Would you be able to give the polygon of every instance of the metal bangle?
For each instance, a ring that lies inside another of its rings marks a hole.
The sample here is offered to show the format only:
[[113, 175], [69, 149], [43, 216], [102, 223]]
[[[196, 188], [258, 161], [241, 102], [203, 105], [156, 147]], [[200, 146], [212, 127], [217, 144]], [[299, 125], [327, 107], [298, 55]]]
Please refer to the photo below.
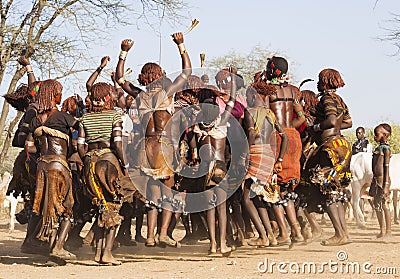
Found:
[[228, 103], [226, 105], [232, 108], [234, 107], [234, 102], [232, 100], [228, 101]]
[[183, 73], [180, 74], [180, 75], [183, 79], [187, 81], [188, 79], [187, 75]]
[[316, 132], [321, 131], [320, 124], [319, 122], [317, 125], [316, 123], [313, 127], [313, 130]]
[[85, 144], [85, 138], [81, 137], [78, 137], [77, 142], [77, 144]]

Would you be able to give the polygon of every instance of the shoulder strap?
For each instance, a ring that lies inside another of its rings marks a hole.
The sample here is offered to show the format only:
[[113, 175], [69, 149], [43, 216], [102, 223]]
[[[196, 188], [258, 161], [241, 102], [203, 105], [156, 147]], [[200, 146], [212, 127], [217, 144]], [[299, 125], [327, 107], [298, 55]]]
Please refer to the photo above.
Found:
[[289, 101], [287, 102], [292, 101], [293, 103], [294, 99], [295, 98], [277, 98], [274, 100], [270, 101], [270, 103], [274, 103], [280, 101]]

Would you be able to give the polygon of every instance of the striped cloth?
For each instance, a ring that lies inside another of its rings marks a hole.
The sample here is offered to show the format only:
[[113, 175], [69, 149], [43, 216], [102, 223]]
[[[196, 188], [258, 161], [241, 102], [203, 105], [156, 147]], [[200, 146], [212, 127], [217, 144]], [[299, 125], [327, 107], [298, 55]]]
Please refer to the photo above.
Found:
[[111, 138], [113, 126], [117, 123], [122, 122], [121, 115], [117, 112], [113, 110], [108, 110], [101, 112], [93, 112], [85, 114], [81, 119], [80, 126], [82, 128], [85, 130], [86, 139], [86, 143], [91, 143], [101, 141], [109, 142]]
[[270, 180], [275, 162], [275, 155], [269, 144], [261, 144], [259, 145], [252, 145], [250, 148], [250, 152], [249, 165], [246, 178], [253, 177], [257, 178], [263, 186], [271, 181]]

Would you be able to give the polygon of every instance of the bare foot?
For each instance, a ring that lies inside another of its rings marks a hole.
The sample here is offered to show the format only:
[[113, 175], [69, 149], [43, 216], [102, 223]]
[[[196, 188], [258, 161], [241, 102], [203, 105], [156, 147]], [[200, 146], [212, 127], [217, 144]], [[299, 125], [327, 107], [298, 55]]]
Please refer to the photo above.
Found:
[[53, 248], [52, 252], [50, 254], [51, 257], [60, 258], [58, 259], [67, 260], [74, 260], [76, 259], [76, 255], [73, 255], [75, 254], [69, 252], [62, 248], [61, 249]]
[[111, 253], [111, 249], [109, 249], [105, 248], [103, 252], [103, 253], [102, 257], [101, 262], [105, 264], [117, 265], [121, 265], [121, 262], [115, 259]]
[[170, 236], [164, 235], [160, 235], [159, 238], [159, 243], [160, 247], [166, 248], [164, 247], [168, 246], [173, 247], [177, 247], [177, 242], [169, 237]]
[[311, 240], [312, 238], [312, 234], [310, 228], [307, 226], [306, 226], [302, 228], [301, 231], [303, 237], [305, 241]]
[[392, 239], [393, 241], [393, 237], [391, 231], [387, 232], [386, 233], [382, 238], [382, 239], [384, 242], [385, 243], [389, 243]]
[[223, 257], [229, 257], [230, 253], [231, 255], [232, 250], [233, 249], [225, 244], [227, 243], [221, 243], [221, 253]]
[[216, 254], [217, 252], [217, 243], [215, 242], [211, 242], [210, 245], [210, 249], [209, 247], [208, 254], [211, 255]]
[[145, 246], [148, 247], [154, 247], [156, 246], [156, 242], [154, 237], [148, 237], [145, 241]]
[[247, 233], [246, 231], [246, 238], [250, 239], [254, 237], [255, 237], [255, 236], [254, 232], [252, 232], [248, 231]]
[[241, 239], [237, 239], [234, 241], [234, 245], [237, 247], [247, 246], [248, 244], [248, 243], [245, 239], [239, 240]]
[[291, 244], [291, 240], [290, 240], [289, 236], [284, 237], [280, 236], [277, 239], [277, 244], [278, 246], [289, 245]]
[[312, 234], [312, 239], [313, 241], [318, 240], [322, 237], [323, 231], [321, 228], [320, 230], [316, 231], [318, 230], [313, 231]]
[[102, 252], [102, 248], [96, 248], [96, 252], [94, 260], [95, 262], [100, 263], [101, 261]]
[[295, 243], [303, 242], [304, 241], [304, 237], [300, 234], [300, 235], [292, 237], [291, 236], [291, 240], [294, 244]]
[[338, 246], [346, 244], [348, 244], [347, 239], [347, 237], [342, 237], [334, 236], [330, 238], [322, 241], [321, 244], [321, 245], [326, 246]]
[[251, 246], [256, 246], [260, 248], [263, 248], [269, 246], [269, 241], [267, 237], [267, 239], [263, 239], [259, 237], [260, 238], [254, 239], [252, 239], [248, 241], [248, 245]]
[[381, 231], [380, 233], [376, 235], [377, 240], [378, 239], [384, 237], [384, 233]]
[[277, 246], [278, 244], [278, 242], [274, 235], [269, 235], [268, 238], [270, 247], [271, 246]]

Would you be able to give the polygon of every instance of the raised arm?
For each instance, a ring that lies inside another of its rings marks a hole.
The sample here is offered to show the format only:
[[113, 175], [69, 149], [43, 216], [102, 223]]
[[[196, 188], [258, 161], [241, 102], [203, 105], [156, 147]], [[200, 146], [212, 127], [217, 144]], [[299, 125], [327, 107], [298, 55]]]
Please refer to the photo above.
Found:
[[229, 67], [230, 76], [231, 82], [231, 88], [229, 101], [227, 102], [224, 113], [222, 114], [221, 125], [225, 125], [229, 119], [230, 115], [231, 117], [231, 112], [235, 104], [237, 94], [236, 81], [236, 76], [237, 72], [235, 68], [233, 67]]
[[86, 83], [86, 86], [87, 92], [90, 92], [91, 88], [99, 75], [103, 69], [107, 65], [110, 60], [110, 57], [108, 56], [106, 56], [101, 59], [101, 63], [99, 67], [97, 68], [95, 72], [93, 72], [91, 76], [89, 78]]
[[112, 72], [111, 74], [111, 78], [113, 82], [115, 90], [116, 90], [118, 98], [117, 101], [117, 106], [125, 110], [126, 110], [126, 102], [123, 89], [121, 87], [117, 82], [115, 78], [115, 72]]
[[176, 78], [170, 87], [166, 89], [168, 96], [172, 96], [175, 93], [181, 90], [183, 86], [187, 81], [188, 77], [192, 74], [191, 62], [188, 53], [184, 44], [184, 40], [183, 33], [180, 32], [172, 34], [173, 40], [177, 45], [181, 56], [182, 62], [182, 71], [180, 75]]
[[36, 78], [34, 74], [33, 69], [28, 58], [24, 56], [22, 56], [18, 58], [18, 63], [26, 68], [26, 70], [28, 77], [28, 84], [30, 84], [36, 81]]
[[122, 88], [126, 93], [136, 98], [137, 96], [141, 91], [141, 89], [137, 87], [130, 82], [125, 79], [124, 74], [125, 61], [128, 53], [134, 44], [134, 42], [130, 39], [126, 39], [121, 42], [121, 50], [118, 61], [115, 74], [115, 79], [117, 82]]

